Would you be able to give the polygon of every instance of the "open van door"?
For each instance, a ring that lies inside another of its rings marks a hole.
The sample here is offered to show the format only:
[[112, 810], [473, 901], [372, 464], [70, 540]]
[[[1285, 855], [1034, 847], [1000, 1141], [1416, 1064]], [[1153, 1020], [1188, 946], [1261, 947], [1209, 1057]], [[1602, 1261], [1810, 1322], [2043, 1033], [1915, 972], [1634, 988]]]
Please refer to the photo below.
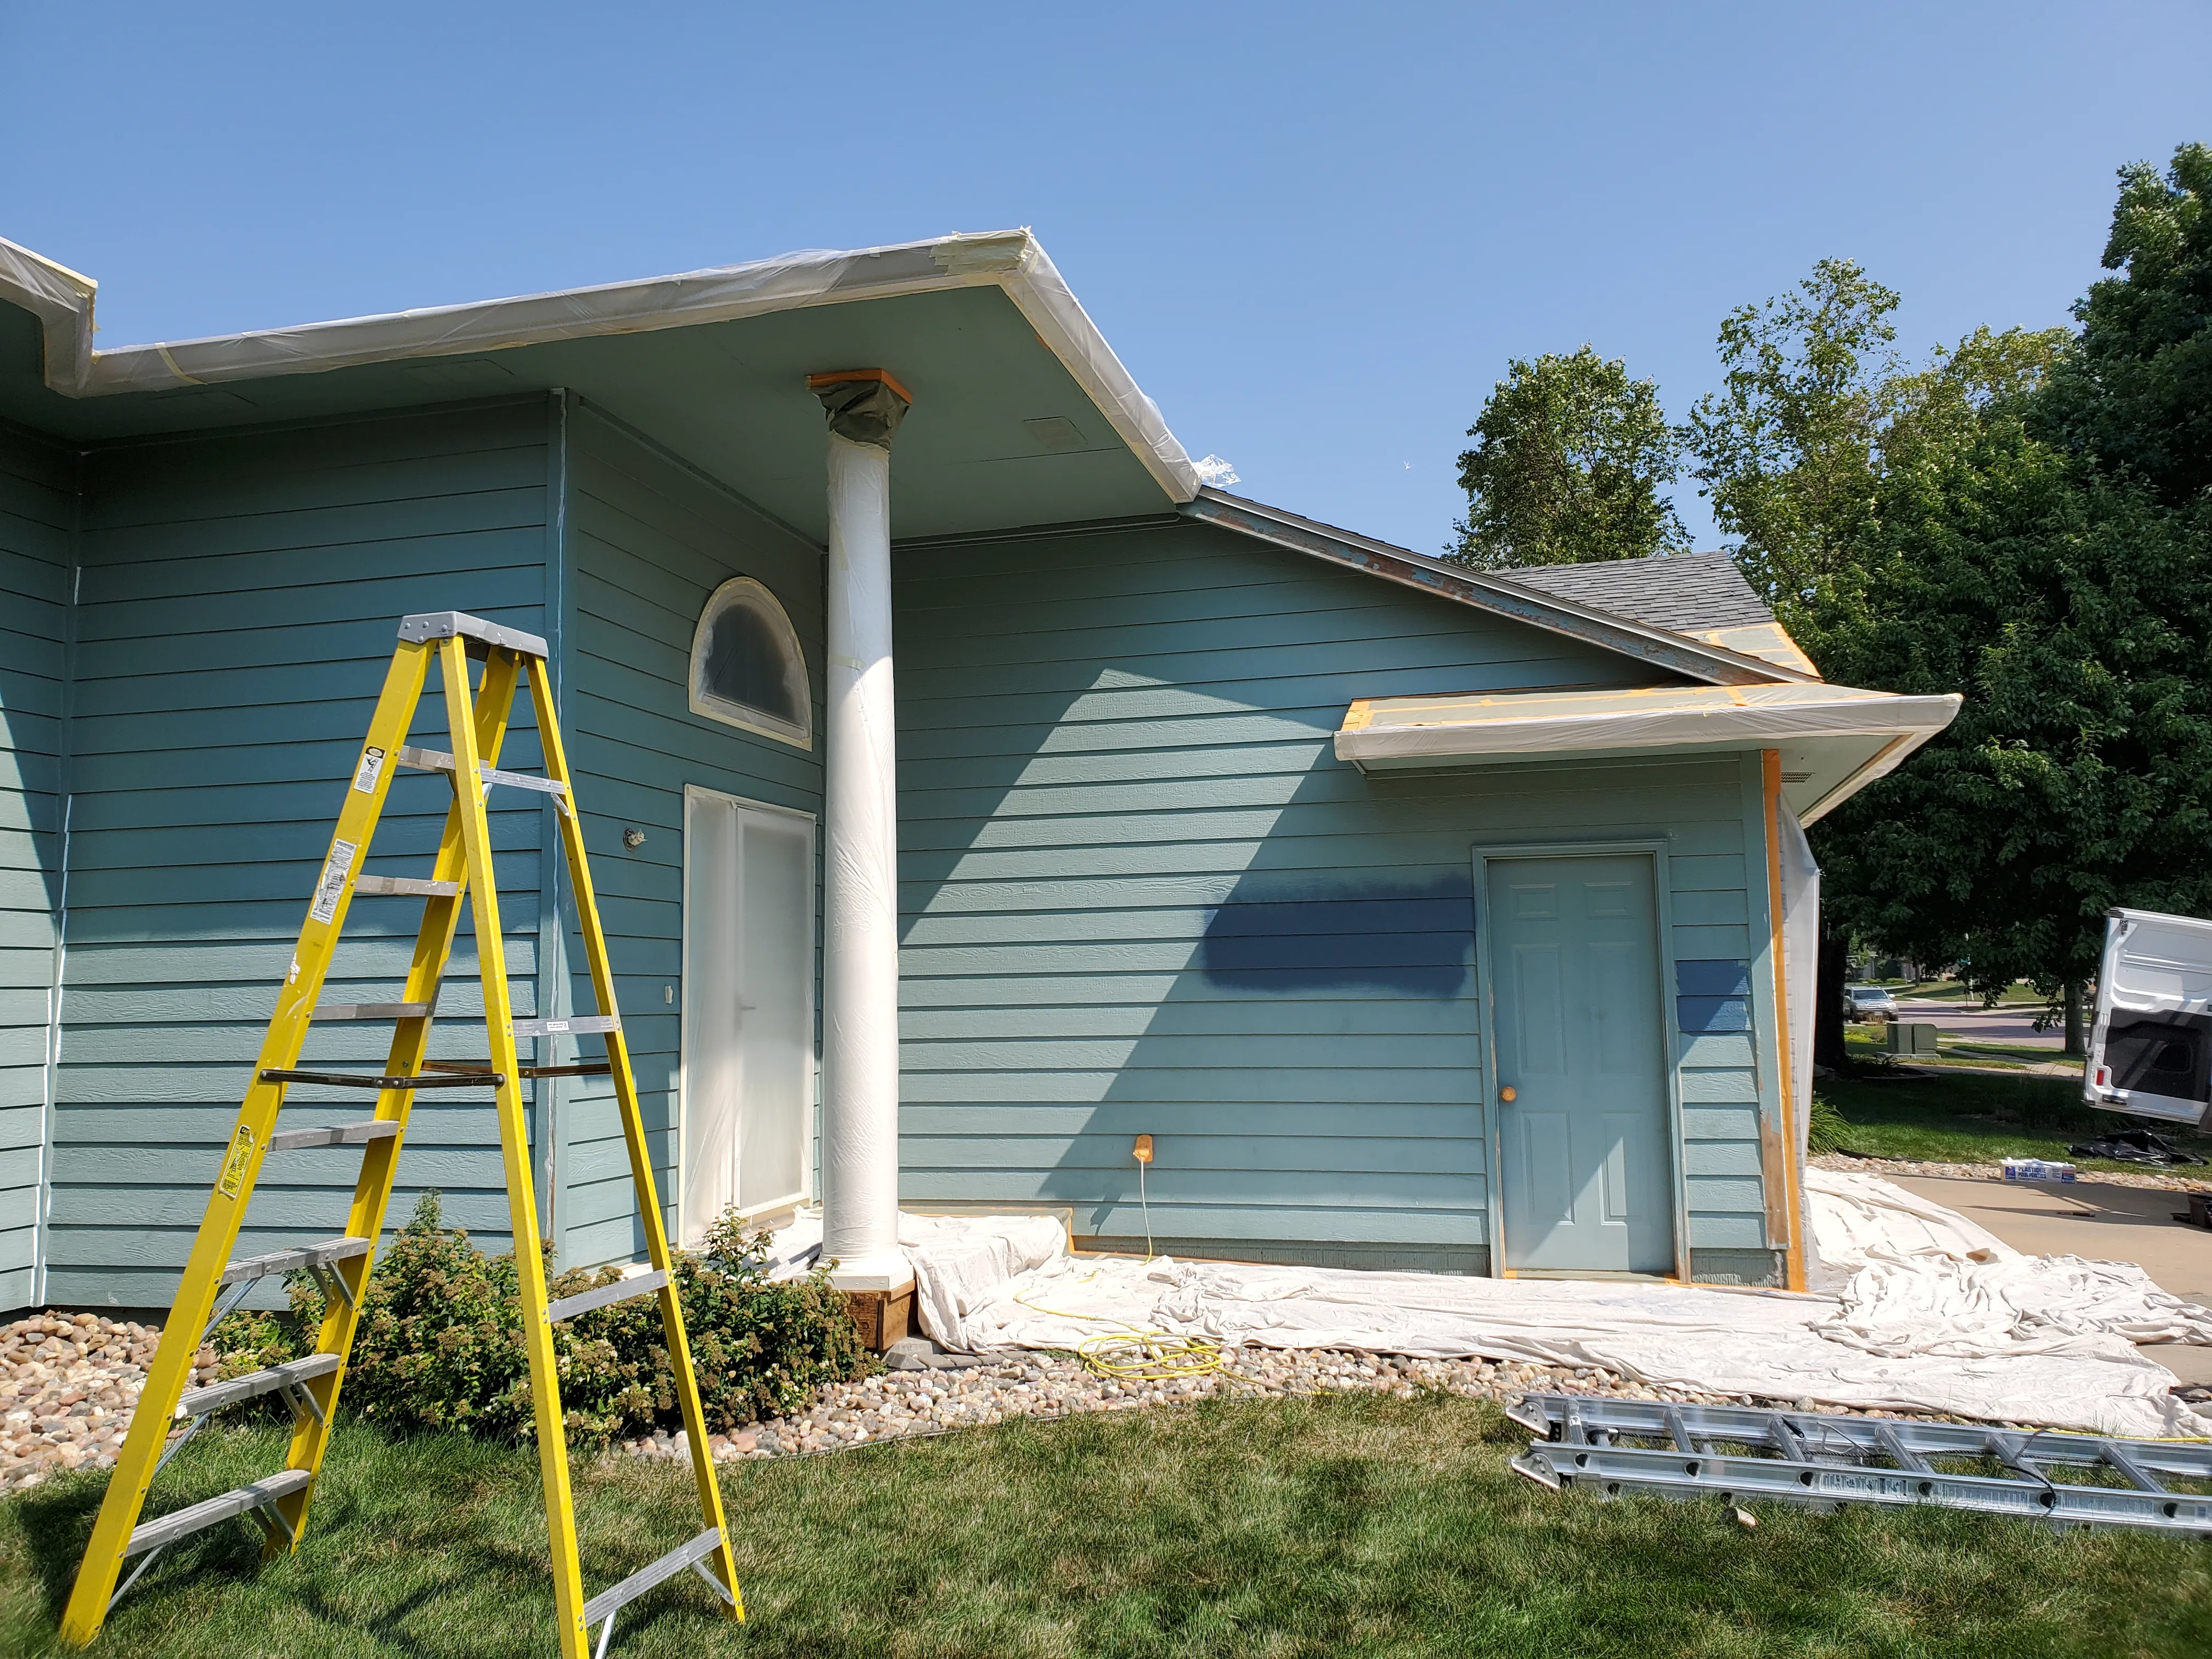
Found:
[[2118, 908], [2108, 912], [2108, 929], [2099, 981], [2095, 1022], [2085, 1070], [2084, 1098], [2090, 1106], [2195, 1126], [2212, 1117], [2212, 921]]

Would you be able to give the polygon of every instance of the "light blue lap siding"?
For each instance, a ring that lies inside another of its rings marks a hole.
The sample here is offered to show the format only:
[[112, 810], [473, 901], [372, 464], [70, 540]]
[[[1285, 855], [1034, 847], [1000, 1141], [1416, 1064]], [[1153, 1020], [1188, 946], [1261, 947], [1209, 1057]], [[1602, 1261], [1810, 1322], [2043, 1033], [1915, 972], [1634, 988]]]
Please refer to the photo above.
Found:
[[[1334, 759], [1331, 738], [1354, 697], [1476, 690], [1652, 684], [1643, 665], [1209, 527], [1186, 525], [901, 547], [896, 561], [902, 939], [902, 1191], [908, 1203], [1047, 1204], [1071, 1207], [1079, 1235], [1143, 1237], [1133, 1136], [1157, 1137], [1146, 1183], [1153, 1235], [1211, 1240], [1404, 1246], [1408, 1261], [1487, 1243], [1490, 1195], [1482, 1035], [1472, 960], [1474, 847], [1666, 839], [1675, 959], [1749, 958], [1746, 870], [1761, 871], [1735, 757], [1364, 775]], [[1690, 1243], [1706, 1248], [1763, 1244], [1757, 1060], [1741, 1035], [1680, 1038]]]
[[0, 426], [0, 1315], [37, 1301], [41, 1182], [47, 1152], [47, 1059], [61, 889], [60, 819], [64, 787], [67, 611], [76, 506], [76, 455], [40, 439]]
[[[693, 631], [708, 595], [732, 576], [752, 576], [771, 590], [790, 614], [805, 653], [817, 734], [823, 724], [823, 555], [731, 493], [584, 404], [569, 410], [563, 722], [661, 1197], [672, 1226], [678, 1176], [684, 790], [688, 784], [818, 816], [822, 793], [820, 748], [803, 749], [691, 714], [686, 685]], [[577, 1079], [562, 1086], [559, 1249], [566, 1265], [631, 1260], [641, 1247], [629, 1166], [611, 1093], [600, 1079]], [[589, 1006], [589, 984], [572, 954], [571, 1006]], [[625, 845], [624, 830], [642, 831], [641, 846]]]
[[[166, 1304], [198, 1221], [404, 614], [454, 608], [544, 633], [549, 417], [542, 399], [327, 425], [116, 446], [86, 457], [71, 733], [73, 796], [68, 972], [49, 1237], [54, 1300], [131, 1306]], [[391, 1221], [403, 1223], [422, 1188], [441, 1188], [447, 1216], [493, 1249], [507, 1248], [510, 1223], [489, 1091], [429, 1095], [415, 1109]], [[358, 1152], [272, 1154], [248, 1213], [242, 1254], [331, 1234], [343, 1227]], [[498, 790], [491, 797], [505, 952], [519, 1012], [534, 1011], [543, 806]], [[422, 902], [374, 896], [355, 899], [325, 1000], [392, 1000], [404, 978]], [[364, 868], [380, 874], [427, 875], [451, 791], [442, 778], [402, 772]], [[465, 921], [432, 1053], [453, 1059], [485, 1054], [473, 921]], [[311, 1035], [304, 1063], [374, 1069], [384, 1059], [388, 1025], [324, 1025]], [[283, 1117], [288, 1127], [348, 1121], [374, 1109], [362, 1092], [295, 1087]], [[529, 771], [541, 758], [526, 703], [502, 761]], [[413, 740], [447, 747], [434, 670]]]

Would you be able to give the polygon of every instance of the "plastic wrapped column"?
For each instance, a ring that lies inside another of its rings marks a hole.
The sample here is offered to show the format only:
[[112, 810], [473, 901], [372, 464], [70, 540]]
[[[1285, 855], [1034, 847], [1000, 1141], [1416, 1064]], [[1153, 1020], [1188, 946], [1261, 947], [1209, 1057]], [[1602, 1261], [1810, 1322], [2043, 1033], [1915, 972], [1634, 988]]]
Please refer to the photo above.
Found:
[[828, 437], [829, 538], [824, 970], [823, 1255], [841, 1263], [834, 1276], [839, 1288], [860, 1291], [901, 1288], [913, 1278], [897, 1241], [898, 1106], [896, 849], [888, 449], [833, 434]]

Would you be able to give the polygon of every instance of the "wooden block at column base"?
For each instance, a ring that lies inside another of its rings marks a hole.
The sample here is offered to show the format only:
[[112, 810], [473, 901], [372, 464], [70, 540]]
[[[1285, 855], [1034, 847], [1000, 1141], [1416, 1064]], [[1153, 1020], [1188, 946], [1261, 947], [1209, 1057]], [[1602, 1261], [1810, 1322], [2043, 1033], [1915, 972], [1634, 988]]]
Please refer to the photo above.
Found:
[[842, 1292], [859, 1329], [864, 1346], [879, 1354], [912, 1334], [914, 1287], [911, 1283], [896, 1290], [848, 1291]]

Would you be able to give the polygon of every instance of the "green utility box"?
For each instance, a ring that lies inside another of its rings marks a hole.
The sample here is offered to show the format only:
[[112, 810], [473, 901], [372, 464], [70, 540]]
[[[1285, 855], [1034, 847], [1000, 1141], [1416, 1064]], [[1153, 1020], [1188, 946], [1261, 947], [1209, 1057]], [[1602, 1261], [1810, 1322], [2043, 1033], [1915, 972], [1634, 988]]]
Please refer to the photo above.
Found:
[[1933, 1024], [1893, 1021], [1887, 1025], [1886, 1048], [1890, 1054], [1932, 1057], [1937, 1054], [1939, 1047], [1939, 1028]]

